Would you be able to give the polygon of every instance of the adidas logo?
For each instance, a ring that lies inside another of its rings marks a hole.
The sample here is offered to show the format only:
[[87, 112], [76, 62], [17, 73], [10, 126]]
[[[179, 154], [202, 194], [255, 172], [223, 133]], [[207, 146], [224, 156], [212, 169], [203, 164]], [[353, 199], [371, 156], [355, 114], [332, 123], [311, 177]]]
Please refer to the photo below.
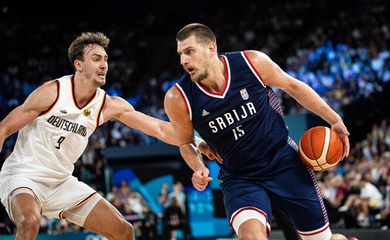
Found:
[[205, 110], [203, 110], [202, 115], [203, 117], [209, 115], [210, 113]]
[[66, 114], [67, 114], [67, 111], [65, 110], [60, 110], [61, 113]]

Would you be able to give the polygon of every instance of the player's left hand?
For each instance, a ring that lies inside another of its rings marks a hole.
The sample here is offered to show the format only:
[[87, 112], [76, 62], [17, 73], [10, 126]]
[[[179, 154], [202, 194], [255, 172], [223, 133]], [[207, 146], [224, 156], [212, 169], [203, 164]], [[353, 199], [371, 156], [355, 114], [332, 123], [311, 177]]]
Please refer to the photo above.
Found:
[[332, 129], [336, 131], [343, 142], [344, 150], [344, 157], [346, 157], [349, 155], [350, 147], [349, 139], [348, 137], [350, 134], [346, 127], [343, 123], [344, 122], [338, 122], [332, 125]]

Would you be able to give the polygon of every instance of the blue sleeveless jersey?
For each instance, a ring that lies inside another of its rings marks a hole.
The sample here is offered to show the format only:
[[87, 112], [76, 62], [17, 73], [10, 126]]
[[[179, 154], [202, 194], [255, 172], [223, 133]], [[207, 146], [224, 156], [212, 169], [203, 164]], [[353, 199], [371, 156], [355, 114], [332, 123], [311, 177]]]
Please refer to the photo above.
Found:
[[192, 82], [188, 74], [184, 75], [175, 86], [182, 94], [187, 106], [194, 128], [199, 134], [224, 160], [222, 168], [226, 171], [232, 173], [262, 172], [267, 173], [278, 162], [274, 157], [276, 152], [287, 144], [296, 150], [296, 144], [289, 136], [279, 101], [271, 88], [264, 85], [260, 76], [253, 67], [244, 52], [230, 52], [219, 55], [225, 63], [226, 75], [226, 82], [225, 89], [220, 94], [212, 93], [197, 83]]

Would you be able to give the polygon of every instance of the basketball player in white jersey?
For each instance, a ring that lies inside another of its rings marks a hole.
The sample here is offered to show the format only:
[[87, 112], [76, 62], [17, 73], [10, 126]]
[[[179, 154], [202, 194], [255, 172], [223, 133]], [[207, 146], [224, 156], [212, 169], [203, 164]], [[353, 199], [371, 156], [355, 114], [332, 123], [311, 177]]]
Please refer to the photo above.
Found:
[[96, 128], [109, 120], [114, 119], [122, 122], [130, 127], [135, 128], [170, 144], [177, 145], [175, 134], [169, 123], [146, 115], [135, 110], [130, 104], [119, 97], [108, 96], [100, 87], [105, 84], [108, 67], [108, 57], [105, 49], [109, 43], [109, 39], [102, 33], [85, 32], [76, 38], [68, 49], [68, 57], [75, 71], [74, 74], [62, 77], [43, 84], [30, 94], [24, 103], [16, 108], [0, 122], [0, 151], [3, 145], [5, 138], [18, 131], [18, 137], [13, 151], [3, 164], [0, 174], [0, 198], [10, 218], [16, 225], [16, 239], [21, 240], [36, 239], [40, 226], [40, 220], [42, 215], [52, 218], [64, 219], [110, 239], [134, 239], [134, 230], [131, 224], [125, 220], [116, 208], [89, 186], [73, 177], [74, 164], [79, 158], [88, 143], [88, 139]]

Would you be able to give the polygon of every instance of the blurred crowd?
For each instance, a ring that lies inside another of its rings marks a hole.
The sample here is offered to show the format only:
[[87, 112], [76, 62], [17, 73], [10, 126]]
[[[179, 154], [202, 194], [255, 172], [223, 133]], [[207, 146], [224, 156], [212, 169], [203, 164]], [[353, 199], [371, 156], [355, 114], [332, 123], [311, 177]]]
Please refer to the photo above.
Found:
[[[256, 49], [267, 53], [289, 74], [309, 84], [337, 111], [342, 113], [343, 107], [382, 89], [390, 79], [389, 59], [390, 29], [387, 18], [389, 2], [376, 0], [341, 1], [246, 1], [223, 7], [217, 6], [218, 0], [207, 8], [200, 2], [199, 8], [205, 13], [213, 11], [211, 16], [203, 15], [187, 16], [188, 21], [202, 20], [214, 30], [219, 40], [218, 44], [220, 52], [244, 49]], [[67, 47], [75, 36], [82, 31], [104, 31], [111, 39], [109, 54], [109, 69], [105, 89], [109, 94], [121, 96], [134, 105], [137, 110], [161, 119], [167, 119], [163, 106], [164, 94], [180, 77], [184, 73], [180, 66], [175, 47], [175, 35], [184, 22], [182, 15], [185, 11], [173, 13], [174, 8], [164, 7], [151, 1], [150, 6], [139, 9], [140, 13], [133, 16], [125, 11], [126, 4], [105, 8], [106, 19], [115, 16], [115, 21], [52, 19], [47, 22], [23, 21], [12, 15], [0, 25], [0, 79], [0, 113], [1, 119], [16, 106], [22, 103], [28, 94], [42, 82], [73, 72], [67, 58]], [[106, 145], [153, 144], [156, 140], [150, 138], [144, 134], [116, 123], [106, 125], [102, 134]], [[278, 92], [285, 114], [305, 112], [301, 106], [281, 91]], [[319, 17], [326, 14], [326, 20]]]
[[[72, 73], [66, 50], [72, 39], [82, 31], [103, 31], [111, 40], [109, 51], [109, 69], [105, 89], [109, 94], [121, 96], [134, 105], [136, 109], [154, 117], [167, 120], [163, 107], [164, 94], [183, 74], [176, 52], [175, 34], [185, 23], [199, 21], [210, 26], [216, 32], [220, 52], [247, 49], [255, 49], [265, 52], [289, 74], [307, 83], [335, 110], [343, 116], [343, 108], [381, 91], [389, 84], [390, 76], [390, 27], [387, 19], [389, 3], [383, 0], [331, 1], [322, 0], [316, 1], [250, 1], [245, 0], [221, 7], [218, 0], [212, 3], [201, 1], [195, 8], [197, 15], [169, 4], [151, 1], [142, 5], [143, 9], [128, 11], [133, 6], [113, 4], [101, 9], [95, 9], [95, 15], [86, 16], [85, 20], [66, 19], [57, 18], [46, 21], [39, 19], [30, 22], [22, 21], [19, 15], [5, 16], [0, 24], [0, 112], [1, 120], [16, 106], [22, 103], [28, 94], [44, 81]], [[350, 156], [332, 171], [318, 173], [322, 191], [333, 225], [347, 228], [378, 227], [385, 229], [390, 226], [390, 116], [372, 122], [372, 130], [363, 138], [352, 143]], [[111, 191], [105, 192], [105, 174], [104, 149], [109, 146], [152, 145], [158, 140], [117, 122], [107, 122], [93, 134], [85, 151], [76, 165], [75, 175], [98, 190], [117, 206], [138, 228], [140, 237], [148, 221], [156, 221], [156, 213], [151, 212], [141, 194], [135, 192], [125, 186], [113, 186]], [[301, 106], [281, 91], [277, 91], [285, 114], [306, 113]], [[43, 218], [42, 229], [50, 233], [76, 229], [61, 221]], [[16, 137], [15, 133], [5, 141], [0, 157], [0, 164], [11, 151]], [[118, 195], [129, 197], [135, 201], [119, 199]], [[98, 17], [102, 12], [107, 19], [103, 20]]]

